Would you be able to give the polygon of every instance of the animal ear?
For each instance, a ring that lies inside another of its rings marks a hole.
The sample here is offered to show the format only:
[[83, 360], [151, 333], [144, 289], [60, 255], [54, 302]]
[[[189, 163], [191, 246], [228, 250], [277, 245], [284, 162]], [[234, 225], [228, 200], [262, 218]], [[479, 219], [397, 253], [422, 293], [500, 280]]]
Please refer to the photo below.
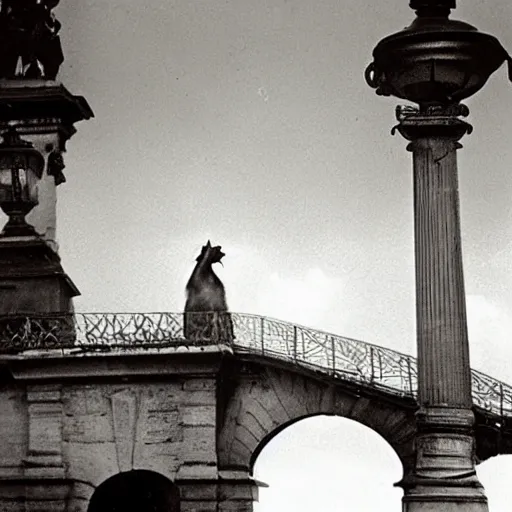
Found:
[[206, 247], [209, 248], [211, 248], [211, 244], [209, 239], [207, 242], [207, 243]]

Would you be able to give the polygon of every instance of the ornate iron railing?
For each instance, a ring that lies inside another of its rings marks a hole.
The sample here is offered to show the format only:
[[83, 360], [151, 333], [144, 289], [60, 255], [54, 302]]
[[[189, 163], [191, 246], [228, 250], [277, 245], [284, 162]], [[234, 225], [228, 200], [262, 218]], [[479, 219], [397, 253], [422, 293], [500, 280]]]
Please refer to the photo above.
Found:
[[[379, 346], [270, 318], [247, 314], [214, 312], [207, 313], [98, 313], [34, 316], [0, 317], [0, 353], [15, 353], [32, 349], [69, 348], [79, 348], [85, 351], [221, 344], [231, 345], [235, 353], [249, 353], [289, 362], [340, 379], [362, 386], [370, 386], [399, 396], [415, 398], [417, 389], [417, 360], [411, 356]], [[472, 374], [473, 401], [476, 406], [501, 416], [512, 416], [512, 387], [473, 369]]]

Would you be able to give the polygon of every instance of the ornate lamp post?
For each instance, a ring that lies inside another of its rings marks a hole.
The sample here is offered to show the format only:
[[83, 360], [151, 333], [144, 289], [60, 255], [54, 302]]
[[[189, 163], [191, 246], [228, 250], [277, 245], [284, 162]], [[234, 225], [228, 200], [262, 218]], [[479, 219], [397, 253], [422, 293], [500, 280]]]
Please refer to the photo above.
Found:
[[458, 142], [472, 127], [459, 118], [468, 115], [469, 110], [458, 102], [480, 90], [491, 74], [506, 60], [511, 59], [496, 38], [480, 32], [469, 24], [449, 19], [450, 10], [455, 7], [455, 0], [411, 0], [410, 5], [416, 12], [417, 17], [409, 27], [380, 41], [373, 51], [374, 60], [366, 70], [367, 83], [380, 95], [393, 96], [416, 103], [419, 107], [397, 107], [398, 124], [395, 128], [410, 142], [407, 149], [413, 153], [417, 339], [418, 361], [418, 398], [416, 456], [414, 467], [406, 469], [405, 476], [400, 484], [404, 489], [403, 510], [409, 512], [487, 511], [487, 501], [483, 488], [476, 477], [470, 368], [461, 246], [456, 150], [462, 147]]
[[21, 139], [15, 129], [11, 127], [3, 136], [3, 140], [0, 144], [0, 207], [10, 218], [0, 234], [1, 237], [12, 236], [36, 235], [34, 228], [25, 221], [25, 216], [38, 204], [37, 195], [37, 181], [41, 179], [44, 165], [44, 159], [40, 153], [34, 149], [31, 143]]

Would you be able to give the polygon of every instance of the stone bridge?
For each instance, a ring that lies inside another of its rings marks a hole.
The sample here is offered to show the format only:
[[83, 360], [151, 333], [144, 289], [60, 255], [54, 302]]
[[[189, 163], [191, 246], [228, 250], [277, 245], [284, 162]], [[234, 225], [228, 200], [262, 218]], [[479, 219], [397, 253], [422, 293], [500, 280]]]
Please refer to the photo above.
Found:
[[[393, 447], [407, 476], [414, 461], [416, 362], [412, 357], [380, 347], [275, 320], [249, 315], [230, 314], [236, 339], [226, 339], [222, 330], [208, 329], [211, 339], [184, 340], [182, 333], [183, 314], [168, 313], [147, 314], [77, 314], [68, 317], [0, 318], [0, 495], [1, 511], [105, 511], [122, 496], [127, 500], [124, 510], [137, 510], [136, 496], [130, 494], [132, 488], [143, 489], [156, 500], [154, 510], [169, 510], [179, 500], [182, 511], [251, 511], [259, 483], [252, 479], [254, 460], [268, 441], [287, 426], [303, 418], [320, 414], [344, 416], [374, 429]], [[473, 372], [473, 395], [476, 424], [476, 456], [480, 461], [501, 453], [512, 453], [512, 388], [478, 372]], [[227, 325], [213, 312], [210, 320], [212, 325]]]

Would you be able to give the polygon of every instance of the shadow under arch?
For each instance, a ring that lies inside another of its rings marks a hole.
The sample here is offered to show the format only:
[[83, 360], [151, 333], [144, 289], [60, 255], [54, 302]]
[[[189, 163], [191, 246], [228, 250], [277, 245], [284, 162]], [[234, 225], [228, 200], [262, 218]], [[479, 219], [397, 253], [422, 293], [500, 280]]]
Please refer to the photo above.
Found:
[[284, 507], [291, 510], [309, 510], [313, 507], [327, 511], [340, 510], [340, 506], [358, 510], [400, 510], [403, 490], [393, 485], [401, 479], [403, 469], [401, 461], [394, 449], [384, 438], [372, 429], [354, 420], [334, 415], [315, 415], [302, 418], [289, 424], [258, 447], [258, 454], [251, 463], [255, 479], [269, 485], [261, 490], [259, 503], [254, 510], [277, 510]]
[[146, 470], [138, 469], [116, 474], [101, 483], [94, 492], [90, 500], [87, 512], [180, 512], [180, 506], [179, 487], [166, 477], [157, 472]]

